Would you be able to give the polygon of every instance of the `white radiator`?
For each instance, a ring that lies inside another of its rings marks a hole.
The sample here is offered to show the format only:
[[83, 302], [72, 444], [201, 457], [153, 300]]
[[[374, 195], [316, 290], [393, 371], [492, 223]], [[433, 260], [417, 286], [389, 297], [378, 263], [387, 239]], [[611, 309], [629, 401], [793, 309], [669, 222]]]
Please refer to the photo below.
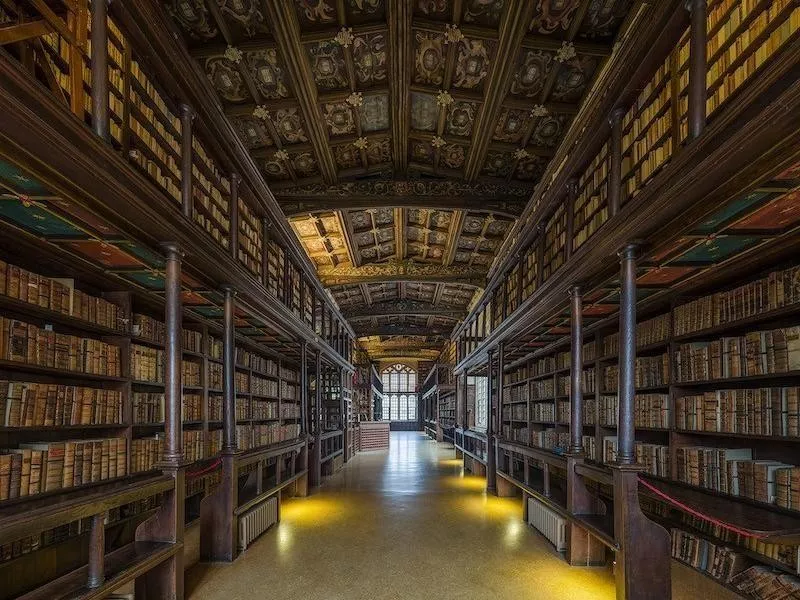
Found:
[[540, 502], [533, 498], [528, 498], [528, 523], [534, 527], [553, 543], [557, 551], [566, 551], [566, 520]]
[[278, 501], [277, 497], [272, 497], [244, 514], [239, 519], [239, 547], [242, 551], [246, 549], [250, 543], [270, 527], [278, 522]]

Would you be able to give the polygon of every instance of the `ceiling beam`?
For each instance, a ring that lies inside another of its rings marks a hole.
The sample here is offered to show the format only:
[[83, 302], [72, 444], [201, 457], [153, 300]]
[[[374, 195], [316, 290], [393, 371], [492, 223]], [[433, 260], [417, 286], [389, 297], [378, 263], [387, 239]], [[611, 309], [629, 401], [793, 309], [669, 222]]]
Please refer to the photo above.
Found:
[[493, 135], [499, 113], [516, 65], [515, 57], [529, 26], [536, 4], [527, 0], [512, 0], [501, 21], [498, 45], [494, 56], [498, 57], [494, 62], [486, 86], [486, 90], [492, 90], [479, 110], [472, 136], [473, 142], [465, 167], [465, 180], [474, 181], [479, 174], [484, 163], [488, 145]]
[[[454, 196], [438, 197], [415, 196], [394, 201], [394, 205], [406, 208], [449, 209], [463, 209], [471, 212], [490, 213], [513, 219], [518, 218], [524, 209], [526, 201], [520, 200], [502, 200], [494, 201], [479, 197], [458, 197]], [[309, 196], [299, 199], [292, 196], [282, 196], [277, 192], [279, 202], [287, 216], [337, 210], [365, 210], [371, 208], [382, 208], [387, 206], [387, 197], [376, 196], [370, 197], [338, 197], [334, 196], [320, 197]]]
[[354, 284], [373, 282], [420, 281], [450, 283], [456, 283], [478, 287], [484, 287], [486, 283], [484, 271], [480, 271], [459, 265], [443, 266], [438, 264], [420, 263], [409, 260], [405, 261], [395, 261], [382, 263], [363, 265], [359, 267], [340, 265], [335, 267], [320, 266], [318, 270], [319, 280], [326, 286]]
[[436, 316], [460, 319], [466, 317], [466, 309], [443, 306], [439, 306], [433, 303], [410, 300], [391, 300], [374, 303], [370, 306], [360, 306], [356, 308], [342, 310], [343, 316], [348, 319], [369, 318], [379, 316], [409, 315], [418, 316]]
[[420, 336], [440, 338], [446, 338], [452, 333], [453, 327], [432, 327], [418, 326], [403, 324], [394, 324], [374, 326], [368, 324], [364, 324], [353, 327], [357, 336], [394, 336], [401, 335]]
[[453, 212], [444, 252], [443, 260], [443, 265], [448, 266], [452, 265], [455, 255], [458, 243], [464, 224], [466, 213], [462, 210], [457, 210]]
[[288, 2], [272, 2], [264, 1], [263, 5], [270, 18], [272, 29], [292, 83], [297, 100], [304, 118], [307, 134], [313, 145], [320, 170], [325, 181], [330, 184], [337, 180], [337, 170], [330, 148], [327, 143], [328, 137], [319, 105], [316, 84], [309, 64], [305, 57], [306, 51], [301, 42], [299, 35], [299, 26], [293, 4]]
[[389, 80], [390, 88], [390, 108], [392, 116], [391, 130], [393, 166], [396, 174], [405, 173], [408, 166], [408, 138], [410, 107], [409, 83], [411, 78], [412, 58], [412, 30], [411, 26], [413, 6], [408, 0], [387, 0], [387, 15], [390, 26], [388, 33], [388, 47], [392, 49], [390, 56]]
[[442, 352], [438, 349], [425, 349], [405, 350], [367, 350], [369, 357], [374, 360], [396, 360], [411, 359], [431, 361], [435, 361]]
[[42, 36], [52, 31], [53, 27], [48, 22], [42, 19], [18, 24], [0, 28], [0, 45], [15, 43]]

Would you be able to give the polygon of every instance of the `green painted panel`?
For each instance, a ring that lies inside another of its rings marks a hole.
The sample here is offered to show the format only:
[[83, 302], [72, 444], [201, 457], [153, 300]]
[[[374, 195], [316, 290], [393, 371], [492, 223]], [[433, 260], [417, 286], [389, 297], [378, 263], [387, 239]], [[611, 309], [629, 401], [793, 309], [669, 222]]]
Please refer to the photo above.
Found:
[[768, 198], [771, 194], [770, 192], [756, 191], [745, 196], [735, 199], [711, 215], [696, 228], [693, 233], [698, 234], [707, 234], [717, 232], [727, 223], [735, 218], [740, 217], [750, 209]]
[[0, 181], [16, 192], [22, 194], [32, 196], [50, 196], [54, 195], [51, 191], [44, 187], [40, 182], [10, 163], [0, 160]]
[[13, 198], [9, 199], [0, 199], [0, 218], [8, 222], [23, 228], [42, 237], [57, 236], [84, 238], [88, 237], [86, 232], [58, 216], [36, 203], [25, 202]]
[[762, 240], [762, 237], [748, 236], [729, 236], [717, 236], [705, 242], [699, 244], [674, 260], [672, 264], [717, 263], [743, 251]]
[[163, 275], [159, 273], [143, 272], [131, 272], [129, 273], [121, 273], [120, 275], [146, 288], [153, 290], [165, 290], [165, 279]]

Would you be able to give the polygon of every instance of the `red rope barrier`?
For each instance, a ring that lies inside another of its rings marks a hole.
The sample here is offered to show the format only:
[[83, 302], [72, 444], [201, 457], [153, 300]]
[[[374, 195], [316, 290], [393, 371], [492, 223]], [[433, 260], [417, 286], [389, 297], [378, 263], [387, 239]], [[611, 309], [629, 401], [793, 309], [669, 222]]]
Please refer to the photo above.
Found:
[[700, 519], [713, 524], [731, 532], [750, 538], [760, 539], [768, 537], [768, 534], [763, 534], [741, 529], [733, 525], [701, 513], [694, 509], [673, 498], [653, 485], [646, 481], [641, 477], [639, 477], [639, 483], [646, 488], [658, 496], [682, 510]]
[[214, 471], [221, 465], [221, 460], [222, 459], [218, 458], [209, 465], [197, 471], [191, 472], [186, 472], [186, 478], [191, 479], [196, 478]]

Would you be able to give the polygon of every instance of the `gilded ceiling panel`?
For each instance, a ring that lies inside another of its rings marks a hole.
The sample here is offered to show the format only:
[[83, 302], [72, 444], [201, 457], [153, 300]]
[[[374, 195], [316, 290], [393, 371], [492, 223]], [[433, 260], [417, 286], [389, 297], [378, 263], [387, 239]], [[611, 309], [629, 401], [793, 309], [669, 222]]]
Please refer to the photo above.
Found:
[[519, 180], [526, 181], [538, 180], [542, 175], [547, 164], [546, 160], [536, 156], [529, 156], [518, 160], [514, 173], [514, 177]]
[[337, 18], [335, 4], [334, 0], [294, 0], [295, 9], [299, 19], [301, 26], [314, 28], [335, 25]]
[[235, 64], [224, 56], [218, 55], [207, 59], [205, 63], [205, 71], [214, 88], [224, 100], [235, 103], [251, 100], [251, 97], [242, 77]]
[[263, 120], [252, 117], [243, 116], [230, 118], [231, 123], [240, 139], [249, 150], [267, 147], [275, 145]]
[[420, 141], [412, 141], [410, 145], [409, 156], [410, 160], [418, 163], [429, 164], [433, 164], [434, 160], [434, 149], [430, 142]]
[[287, 84], [285, 71], [280, 62], [275, 48], [267, 48], [262, 50], [252, 51], [244, 53], [244, 60], [253, 82], [260, 94], [267, 99], [287, 98], [290, 94]]
[[389, 138], [379, 140], [371, 141], [366, 149], [367, 159], [370, 166], [391, 162], [391, 147]]
[[420, 93], [411, 93], [411, 125], [412, 129], [420, 131], [436, 131], [439, 114], [439, 108], [433, 95]]
[[386, 0], [346, 0], [345, 6], [348, 22], [352, 24], [359, 24], [367, 22], [385, 21], [386, 15]]
[[466, 0], [464, 4], [462, 17], [464, 22], [481, 26], [495, 28], [499, 25], [506, 2], [505, 0]]
[[517, 68], [512, 78], [510, 91], [512, 95], [530, 98], [536, 97], [541, 94], [550, 71], [554, 66], [554, 55], [544, 50], [523, 49], [519, 54], [517, 60]]
[[539, 118], [529, 141], [530, 146], [553, 147], [559, 143], [568, 126], [570, 119], [567, 115], [559, 114], [554, 114]]
[[416, 31], [414, 35], [414, 83], [439, 86], [443, 83], [446, 59], [445, 52], [444, 35], [435, 33]]
[[595, 40], [607, 40], [613, 37], [627, 15], [633, 3], [633, 0], [591, 0], [587, 13], [579, 30], [579, 36]]
[[387, 80], [387, 42], [385, 33], [374, 33], [355, 37], [352, 48], [353, 61], [356, 78], [360, 87], [366, 88], [371, 86], [385, 84]]
[[351, 144], [342, 144], [344, 145], [334, 146], [333, 149], [334, 159], [338, 168], [341, 169], [349, 169], [362, 166], [360, 151]]
[[452, 13], [451, 2], [448, 0], [415, 0], [414, 5], [414, 13], [425, 18], [448, 22], [452, 22]]
[[599, 63], [599, 58], [592, 56], [578, 56], [563, 64], [559, 70], [554, 89], [552, 95], [553, 99], [562, 102], [574, 102], [579, 100], [583, 95]]
[[471, 137], [472, 131], [479, 105], [477, 102], [465, 101], [458, 101], [451, 104], [448, 108], [446, 119], [446, 132], [450, 135], [462, 137]]
[[549, 35], [554, 34], [558, 36], [568, 30], [583, 0], [538, 0], [535, 13], [530, 25], [529, 29], [532, 33]]
[[490, 60], [493, 54], [495, 43], [477, 39], [464, 39], [459, 42], [454, 75], [452, 85], [457, 88], [473, 90], [482, 90], [484, 82], [489, 72], [490, 66]]
[[356, 132], [356, 125], [352, 107], [345, 102], [337, 102], [333, 103], [324, 103], [322, 106], [323, 118], [328, 129], [329, 135], [333, 137], [352, 134]]
[[266, 16], [262, 10], [263, 4], [258, 0], [215, 0], [218, 6], [220, 13], [225, 21], [226, 26], [233, 40], [246, 39], [269, 33]]
[[348, 89], [347, 71], [344, 59], [343, 48], [338, 42], [331, 40], [324, 40], [307, 47], [312, 73], [317, 86], [322, 90], [338, 90]]
[[304, 126], [303, 118], [298, 108], [281, 108], [269, 114], [276, 131], [284, 144], [294, 144], [307, 142], [308, 140]]
[[389, 108], [389, 97], [383, 93], [376, 95], [368, 95], [363, 97], [363, 102], [360, 108], [360, 117], [361, 127], [363, 132], [371, 132], [380, 131], [388, 129], [390, 125]]
[[482, 171], [483, 174], [493, 177], [505, 177], [510, 175], [514, 159], [512, 152], [507, 152], [489, 151], [487, 155]]
[[461, 169], [464, 165], [467, 150], [465, 146], [458, 144], [447, 144], [441, 148], [441, 156], [440, 161], [443, 166], [453, 169]]
[[521, 142], [525, 136], [527, 130], [531, 119], [529, 110], [511, 109], [504, 109], [501, 113], [494, 133], [493, 140], [503, 142], [517, 144]]
[[204, 0], [168, 0], [164, 4], [167, 11], [178, 24], [194, 39], [202, 41], [208, 41], [216, 38], [219, 34], [219, 29], [212, 17], [206, 5]]

